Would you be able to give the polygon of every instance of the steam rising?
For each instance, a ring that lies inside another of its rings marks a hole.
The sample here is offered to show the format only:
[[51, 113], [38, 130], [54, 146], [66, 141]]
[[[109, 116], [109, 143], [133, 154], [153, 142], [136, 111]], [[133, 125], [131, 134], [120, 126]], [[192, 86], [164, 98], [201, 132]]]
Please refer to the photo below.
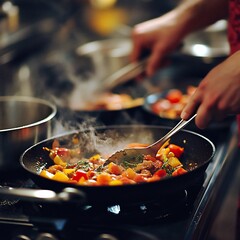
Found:
[[97, 129], [92, 128], [86, 132], [80, 132], [80, 140], [86, 141], [85, 140], [86, 137], [88, 141], [84, 143], [84, 149], [82, 149], [85, 155], [88, 156], [95, 153], [99, 153], [101, 156], [106, 157], [112, 154], [117, 151], [125, 148], [130, 143], [143, 143], [150, 144], [154, 142], [153, 138], [153, 134], [148, 130], [144, 129], [139, 129], [141, 128], [134, 126], [123, 127], [119, 127], [107, 129], [109, 127]]
[[[92, 156], [98, 153], [103, 157], [107, 157], [117, 151], [125, 148], [130, 143], [138, 143], [151, 144], [156, 140], [151, 129], [147, 129], [146, 126], [135, 125], [112, 127], [94, 127], [90, 125], [86, 122], [85, 122], [77, 127], [72, 128], [68, 126], [68, 131], [67, 131], [65, 127], [59, 123], [55, 125], [57, 129], [57, 133], [55, 130], [55, 134], [65, 133], [67, 134], [73, 130], [77, 130], [79, 133], [80, 147], [83, 157], [87, 158]], [[68, 138], [69, 143], [72, 141]]]
[[[40, 83], [44, 84], [43, 89], [47, 90], [43, 93], [58, 106], [58, 113], [57, 118], [55, 121], [52, 136], [67, 134], [75, 130], [79, 131], [80, 145], [81, 150], [88, 156], [97, 152], [104, 156], [109, 155], [118, 150], [125, 148], [128, 143], [136, 142], [143, 143], [153, 143], [153, 138], [149, 131], [140, 131], [139, 127], [130, 127], [126, 131], [118, 127], [114, 129], [107, 127], [100, 120], [97, 115], [87, 115], [83, 112], [74, 110], [83, 109], [86, 105], [86, 103], [96, 101], [101, 94], [102, 93], [98, 90], [102, 88], [103, 80], [102, 76], [107, 73], [105, 72], [99, 73], [99, 69], [94, 69], [91, 63], [85, 59], [75, 58], [72, 59], [65, 55], [58, 52], [52, 53], [44, 58], [43, 59], [42, 65], [38, 72], [39, 76], [41, 79]], [[121, 119], [118, 120], [123, 124], [125, 120], [128, 123], [137, 123], [136, 120], [131, 118], [127, 112], [122, 112]], [[99, 127], [105, 127], [104, 131], [103, 130], [98, 130]]]

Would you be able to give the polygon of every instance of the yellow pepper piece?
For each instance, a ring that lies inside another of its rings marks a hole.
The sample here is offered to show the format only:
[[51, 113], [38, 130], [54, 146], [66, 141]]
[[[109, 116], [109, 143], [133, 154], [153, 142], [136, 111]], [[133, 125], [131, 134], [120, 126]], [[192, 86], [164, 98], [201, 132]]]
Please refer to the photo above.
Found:
[[165, 148], [169, 145], [170, 139], [168, 139], [160, 148], [158, 152], [162, 152], [160, 151]]
[[68, 164], [62, 160], [58, 155], [56, 155], [53, 160], [56, 165], [62, 165], [60, 166], [64, 167]]
[[67, 169], [63, 169], [63, 172], [67, 175], [68, 175], [75, 172], [75, 169], [71, 168]]
[[58, 181], [65, 182], [69, 180], [69, 179], [66, 174], [60, 171], [57, 171], [53, 177], [52, 179]]
[[109, 182], [109, 184], [110, 186], [123, 185], [123, 182], [119, 180], [113, 180]]
[[93, 156], [89, 159], [90, 161], [99, 160], [101, 156], [99, 155], [101, 154], [97, 154]]
[[[173, 157], [175, 157], [174, 153], [170, 151], [167, 156], [168, 158]], [[168, 149], [169, 149], [169, 148], [168, 147]]]
[[43, 177], [50, 179], [52, 179], [54, 176], [55, 175], [45, 170], [43, 170], [40, 172], [40, 176]]
[[167, 157], [170, 151], [170, 149], [168, 148], [165, 148], [161, 149], [157, 152], [156, 157], [161, 158], [159, 159], [165, 162], [168, 160], [168, 157]]
[[126, 173], [126, 177], [128, 177], [130, 179], [134, 179], [136, 175], [136, 173], [132, 168], [128, 168], [125, 172]]
[[182, 165], [182, 164], [179, 160], [178, 158], [174, 157], [170, 157], [168, 161], [168, 164], [174, 168]]
[[86, 179], [83, 177], [81, 177], [78, 182], [78, 184], [83, 185], [84, 183], [85, 181], [86, 183]]

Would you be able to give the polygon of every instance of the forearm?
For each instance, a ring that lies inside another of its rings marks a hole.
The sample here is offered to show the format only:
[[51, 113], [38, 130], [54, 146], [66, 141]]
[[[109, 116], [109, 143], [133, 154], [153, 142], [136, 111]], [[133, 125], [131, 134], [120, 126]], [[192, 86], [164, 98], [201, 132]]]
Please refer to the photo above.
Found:
[[168, 13], [172, 17], [174, 16], [180, 28], [182, 27], [182, 36], [186, 35], [191, 32], [201, 29], [208, 26], [212, 24], [218, 20], [223, 19], [228, 17], [228, 0], [183, 0], [174, 10]]
[[164, 62], [164, 57], [170, 53], [178, 47], [184, 37], [190, 33], [210, 25], [220, 19], [226, 18], [228, 14], [228, 0], [184, 0], [181, 4], [172, 10], [161, 16], [139, 24], [134, 27], [132, 34], [132, 38], [134, 43], [134, 47], [131, 56], [132, 61], [138, 60], [144, 50], [150, 50], [151, 55], [148, 61], [148, 64], [146, 68], [147, 75], [151, 76]]

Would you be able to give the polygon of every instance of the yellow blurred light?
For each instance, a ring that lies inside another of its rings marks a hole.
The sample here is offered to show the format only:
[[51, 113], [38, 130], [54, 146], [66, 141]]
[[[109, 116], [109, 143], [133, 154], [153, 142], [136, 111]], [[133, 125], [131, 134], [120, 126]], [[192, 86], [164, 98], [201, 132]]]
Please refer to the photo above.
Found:
[[125, 12], [121, 9], [114, 8], [110, 8], [108, 9], [101, 9], [103, 10], [91, 9], [88, 14], [89, 22], [89, 23], [92, 29], [93, 29], [97, 32], [103, 35], [107, 35], [115, 30], [119, 25], [123, 24], [127, 21], [127, 17]]
[[101, 9], [112, 7], [114, 4], [115, 6], [115, 4], [117, 0], [90, 0], [90, 3], [93, 7]]

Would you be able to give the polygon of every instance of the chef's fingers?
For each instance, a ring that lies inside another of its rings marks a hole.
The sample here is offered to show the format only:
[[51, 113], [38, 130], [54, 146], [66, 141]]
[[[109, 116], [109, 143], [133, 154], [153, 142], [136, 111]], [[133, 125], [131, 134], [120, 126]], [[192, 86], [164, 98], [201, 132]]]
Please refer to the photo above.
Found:
[[197, 113], [197, 116], [195, 118], [195, 123], [197, 127], [201, 129], [205, 129], [209, 124], [212, 120], [213, 116], [211, 115], [213, 115], [211, 111], [208, 111], [208, 110], [205, 106], [201, 105], [200, 104], [198, 108], [197, 109], [197, 105], [193, 104], [192, 100], [191, 103], [187, 104], [187, 105], [183, 110], [181, 114], [181, 118], [185, 120], [187, 120], [196, 113]]
[[158, 42], [153, 48], [150, 56], [148, 60], [147, 69], [146, 67], [146, 72], [148, 76], [152, 76], [159, 68], [167, 65], [169, 61], [168, 57], [169, 51], [161, 42]]
[[197, 112], [198, 107], [200, 103], [198, 100], [192, 97], [191, 97], [187, 104], [186, 105], [183, 109], [181, 113], [181, 117], [183, 120], [187, 120]]
[[[190, 98], [188, 102], [184, 108], [183, 109], [181, 113], [181, 118], [185, 120], [187, 120], [196, 113], [197, 113], [197, 115], [195, 119], [195, 122], [197, 126], [198, 127], [202, 127], [202, 114], [204, 114], [204, 109], [199, 109], [201, 105], [203, 96], [201, 91], [197, 88], [193, 95]], [[199, 125], [200, 122], [200, 126]]]
[[198, 109], [197, 111], [197, 115], [195, 119], [195, 123], [197, 127], [201, 129], [205, 129], [210, 123], [212, 120], [213, 122], [214, 116], [214, 111], [213, 109], [211, 110], [207, 108], [204, 104], [201, 104]]
[[148, 63], [147, 61], [146, 72], [147, 76], [151, 76], [156, 72], [158, 68], [160, 68], [162, 60], [162, 56], [157, 53], [154, 50], [149, 58]]
[[136, 40], [133, 39], [133, 48], [130, 55], [130, 61], [132, 62], [136, 62], [140, 57], [142, 49], [142, 45], [140, 41]]
[[133, 31], [132, 36], [133, 47], [130, 56], [130, 61], [135, 62], [140, 60], [151, 54], [152, 50], [152, 41], [148, 39], [148, 36], [143, 34], [139, 34], [136, 30], [136, 32]]
[[216, 109], [214, 105], [211, 109], [203, 104], [201, 104], [198, 109], [197, 111], [197, 115], [195, 119], [196, 126], [201, 129], [205, 129], [206, 127], [210, 125], [211, 122], [219, 122], [225, 119], [227, 115], [227, 112], [225, 111], [220, 111], [217, 107]]
[[223, 119], [225, 114], [223, 111], [219, 111], [219, 109], [215, 107], [217, 106], [217, 102], [214, 97], [208, 94], [204, 94], [205, 90], [201, 88], [198, 87], [195, 92], [190, 98], [188, 102], [182, 111], [181, 116], [182, 119], [187, 120], [193, 115], [197, 112], [197, 115], [195, 119], [195, 123], [198, 128], [203, 129], [207, 127], [212, 121], [219, 120]]

